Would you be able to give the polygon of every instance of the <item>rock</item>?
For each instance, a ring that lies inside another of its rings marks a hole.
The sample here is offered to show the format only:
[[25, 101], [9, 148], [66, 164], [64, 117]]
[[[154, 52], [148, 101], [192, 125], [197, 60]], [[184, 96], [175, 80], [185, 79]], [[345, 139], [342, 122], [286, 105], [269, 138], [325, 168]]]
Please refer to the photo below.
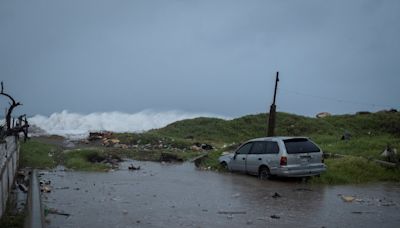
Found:
[[282, 196], [278, 193], [276, 192], [271, 196], [274, 198], [279, 198]]
[[200, 151], [201, 149], [201, 148], [195, 145], [194, 145], [190, 147], [191, 150], [196, 151]]
[[128, 145], [124, 144], [120, 144], [122, 149], [128, 149], [129, 148]]
[[350, 140], [352, 136], [351, 135], [350, 133], [346, 131], [346, 133], [345, 131], [341, 138], [341, 140]]
[[341, 196], [342, 200], [345, 202], [353, 202], [355, 199], [355, 197], [351, 196]]
[[128, 168], [128, 170], [140, 170], [140, 166], [134, 166], [132, 163]]
[[118, 139], [110, 139], [109, 141], [114, 144], [119, 144], [120, 142], [120, 140]]
[[203, 150], [213, 150], [214, 149], [212, 145], [206, 144], [202, 144], [201, 147]]
[[48, 186], [42, 186], [41, 188], [41, 192], [47, 193], [51, 192], [51, 188]]

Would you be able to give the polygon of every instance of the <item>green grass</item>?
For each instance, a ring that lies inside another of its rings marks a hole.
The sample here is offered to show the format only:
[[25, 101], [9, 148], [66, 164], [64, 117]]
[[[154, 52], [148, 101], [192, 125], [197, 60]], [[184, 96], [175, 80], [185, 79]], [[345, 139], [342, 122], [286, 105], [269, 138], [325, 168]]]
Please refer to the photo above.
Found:
[[320, 136], [311, 137], [322, 149], [325, 152], [330, 153], [334, 153], [346, 155], [361, 156], [369, 158], [381, 159], [380, 155], [388, 144], [396, 148], [400, 148], [400, 138], [392, 135], [386, 134], [381, 135], [373, 136], [354, 136], [351, 140], [347, 141], [341, 140], [335, 136], [320, 135]]
[[43, 143], [33, 140], [28, 140], [27, 142], [21, 143], [20, 154], [20, 166], [25, 167], [39, 168], [43, 169], [55, 167], [57, 163], [55, 159], [60, 150], [61, 149], [56, 146]]
[[25, 215], [24, 213], [19, 213], [15, 215], [13, 215], [9, 213], [5, 213], [1, 219], [0, 222], [0, 227], [9, 228], [22, 228], [24, 227]]
[[345, 157], [338, 159], [327, 159], [325, 160], [328, 170], [319, 177], [314, 177], [311, 179], [311, 183], [326, 184], [355, 184], [371, 182], [386, 181], [391, 181], [400, 182], [400, 170], [397, 168], [386, 168], [381, 166], [370, 160], [364, 158], [356, 157]]
[[[200, 118], [178, 121], [160, 129], [156, 129], [142, 133], [118, 133], [112, 134], [122, 142], [126, 144], [143, 146], [147, 144], [156, 145], [162, 145], [162, 149], [152, 149], [148, 151], [137, 149], [127, 149], [101, 148], [99, 153], [117, 154], [117, 155], [140, 160], [158, 161], [162, 152], [172, 153], [186, 161], [200, 153], [189, 150], [194, 143], [209, 143], [218, 149], [212, 152], [201, 162], [201, 166], [218, 170], [222, 169], [217, 160], [223, 150], [222, 146], [226, 144], [238, 144], [252, 138], [262, 137], [266, 136], [266, 123], [269, 115], [262, 113], [253, 115], [249, 115], [231, 120], [226, 120], [215, 118]], [[324, 152], [378, 159], [387, 145], [400, 149], [400, 113], [376, 113], [364, 115], [341, 115], [318, 119], [285, 113], [277, 113], [276, 134], [286, 136], [308, 136], [320, 146]], [[47, 145], [32, 141], [22, 146], [21, 164], [37, 167], [52, 167], [56, 164], [64, 164], [75, 169], [103, 170], [101, 167], [87, 168], [93, 165], [85, 160], [88, 151], [75, 152], [70, 154], [58, 153], [56, 147]], [[349, 170], [342, 171], [354, 165], [346, 159], [342, 160], [327, 159], [328, 171], [320, 179], [322, 183], [358, 183], [372, 181], [384, 181], [389, 180], [396, 181], [398, 173], [381, 167], [374, 164], [362, 163], [364, 169], [372, 170], [376, 174], [366, 175], [362, 178], [352, 174]], [[344, 132], [349, 132], [352, 136], [350, 141], [339, 140]], [[49, 158], [48, 154], [55, 152], [55, 156]]]
[[218, 161], [218, 159], [221, 155], [221, 151], [219, 150], [209, 152], [207, 156], [202, 159], [201, 160], [199, 164], [200, 166], [201, 167], [217, 171], [223, 171], [226, 169], [220, 165]]
[[106, 171], [110, 168], [108, 165], [101, 163], [94, 163], [89, 161], [90, 158], [95, 157], [104, 157], [105, 153], [102, 151], [95, 149], [78, 149], [70, 151], [65, 151], [64, 154], [65, 159], [65, 163], [64, 165], [68, 168], [76, 170], [85, 171]]
[[16, 207], [12, 204], [15, 204], [15, 202], [10, 202], [14, 200], [14, 199], [9, 198], [7, 201], [6, 205], [6, 209], [1, 219], [0, 220], [0, 227], [3, 228], [22, 228], [24, 227], [25, 217], [25, 213], [23, 212], [16, 212], [13, 207]]

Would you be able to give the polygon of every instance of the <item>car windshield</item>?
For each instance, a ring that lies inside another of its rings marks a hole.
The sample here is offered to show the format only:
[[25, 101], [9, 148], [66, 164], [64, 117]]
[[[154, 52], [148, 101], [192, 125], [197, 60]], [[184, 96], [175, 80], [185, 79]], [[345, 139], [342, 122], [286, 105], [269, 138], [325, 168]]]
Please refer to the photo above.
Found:
[[320, 149], [313, 143], [307, 139], [303, 138], [299, 138], [297, 139], [290, 139], [284, 140], [285, 147], [288, 154], [307, 153], [320, 152]]

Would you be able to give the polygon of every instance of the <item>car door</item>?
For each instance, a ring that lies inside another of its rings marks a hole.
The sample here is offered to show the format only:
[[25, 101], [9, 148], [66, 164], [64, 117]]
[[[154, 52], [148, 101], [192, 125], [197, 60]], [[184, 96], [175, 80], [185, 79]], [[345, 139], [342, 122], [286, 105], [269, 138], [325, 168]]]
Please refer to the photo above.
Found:
[[280, 166], [280, 158], [279, 154], [280, 150], [277, 142], [273, 141], [268, 141], [266, 146], [267, 148], [265, 156], [264, 154], [265, 160], [265, 162], [270, 170], [270, 172], [273, 176], [275, 174], [277, 170]]
[[230, 170], [233, 171], [246, 172], [246, 162], [247, 156], [251, 149], [253, 143], [251, 142], [250, 142], [243, 145], [237, 149], [234, 156], [228, 165]]
[[246, 171], [249, 173], [257, 174], [258, 172], [259, 167], [263, 164], [263, 161], [266, 153], [267, 147], [267, 145], [265, 141], [257, 141], [259, 142], [254, 142], [252, 147], [247, 157], [246, 162]]
[[273, 141], [260, 141], [258, 142], [254, 142], [253, 147], [252, 147], [250, 152], [247, 157], [246, 162], [247, 162], [246, 167], [248, 173], [257, 174], [258, 174], [260, 165], [265, 165], [270, 169], [271, 173], [275, 173], [275, 171], [279, 165], [279, 148], [277, 143]]

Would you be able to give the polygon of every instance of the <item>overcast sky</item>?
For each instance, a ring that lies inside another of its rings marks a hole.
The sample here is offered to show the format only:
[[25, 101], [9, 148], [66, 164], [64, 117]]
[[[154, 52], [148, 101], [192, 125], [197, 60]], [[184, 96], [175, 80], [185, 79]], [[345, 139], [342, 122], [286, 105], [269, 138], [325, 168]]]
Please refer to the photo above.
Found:
[[[318, 112], [326, 111], [338, 114], [366, 110], [373, 111], [390, 108], [400, 108], [400, 1], [396, 0], [290, 1], [279, 0], [273, 1], [262, 0], [196, 1], [65, 0], [31, 1], [1, 0], [0, 5], [0, 78], [5, 84], [5, 89], [25, 105], [19, 110], [29, 115], [40, 114], [46, 115], [64, 110], [81, 113], [118, 111], [132, 113], [148, 109], [160, 111], [177, 110], [194, 113], [211, 113], [234, 117], [253, 113], [266, 112], [271, 104], [276, 71], [281, 72], [277, 100], [278, 111], [314, 116]], [[6, 107], [4, 97], [1, 109]]]

